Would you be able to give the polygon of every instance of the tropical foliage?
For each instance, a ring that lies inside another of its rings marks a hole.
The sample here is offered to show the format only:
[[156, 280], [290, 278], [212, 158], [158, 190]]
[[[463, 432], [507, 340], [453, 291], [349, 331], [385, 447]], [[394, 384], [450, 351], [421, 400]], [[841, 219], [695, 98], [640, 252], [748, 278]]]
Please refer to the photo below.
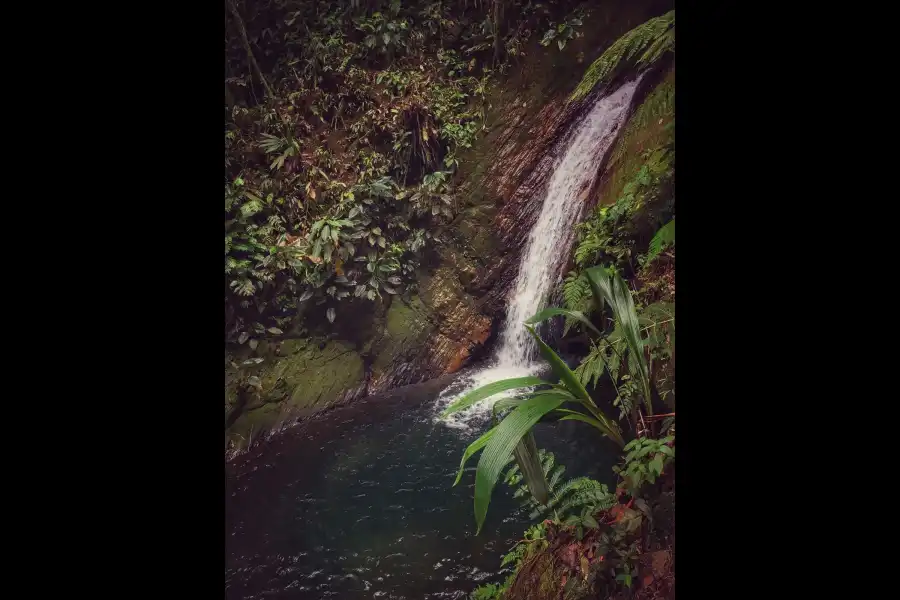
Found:
[[[558, 308], [549, 308], [528, 319], [525, 325], [561, 383], [554, 384], [532, 376], [498, 381], [479, 388], [463, 396], [446, 408], [443, 417], [459, 411], [498, 393], [521, 388], [537, 388], [518, 397], [500, 399], [493, 406], [495, 425], [466, 448], [454, 486], [460, 481], [467, 459], [483, 448], [476, 471], [475, 494], [475, 515], [479, 532], [483, 525], [493, 488], [502, 468], [513, 459], [534, 499], [549, 509], [553, 497], [531, 433], [532, 426], [547, 417], [579, 421], [590, 425], [620, 445], [624, 444], [618, 424], [604, 414], [587, 391], [585, 383], [599, 378], [604, 368], [609, 369], [614, 386], [622, 370], [623, 387], [617, 386], [617, 401], [623, 408], [622, 413], [632, 415], [632, 426], [638, 422], [637, 401], [643, 405], [649, 418], [653, 413], [653, 387], [651, 369], [654, 348], [667, 345], [673, 339], [666, 332], [674, 332], [674, 317], [662, 305], [647, 313], [657, 317], [638, 317], [628, 286], [614, 270], [596, 267], [586, 270], [585, 275], [597, 305], [610, 307], [615, 325], [611, 332], [603, 332], [582, 313]], [[534, 330], [534, 325], [556, 316], [565, 316], [576, 321], [596, 336], [591, 354], [574, 373]], [[666, 329], [659, 333], [665, 320]]]
[[529, 492], [529, 487], [523, 483], [523, 476], [518, 464], [513, 464], [504, 476], [504, 481], [515, 489], [514, 498], [521, 498], [524, 506], [530, 510], [529, 519], [543, 518], [549, 515], [557, 522], [593, 528], [597, 527], [591, 516], [597, 512], [612, 507], [616, 502], [615, 495], [610, 492], [606, 485], [586, 477], [579, 477], [563, 481], [562, 476], [565, 470], [565, 465], [556, 465], [554, 453], [539, 450], [539, 461], [544, 478], [548, 482], [549, 500], [546, 504], [541, 504]]
[[581, 321], [587, 326], [600, 333], [583, 315], [560, 309], [547, 309], [527, 321], [525, 325], [560, 382], [556, 384], [533, 377], [525, 377], [502, 380], [477, 389], [460, 398], [445, 409], [443, 416], [462, 410], [477, 402], [504, 391], [525, 388], [540, 388], [517, 397], [502, 399], [493, 405], [495, 425], [468, 447], [464, 454], [455, 484], [459, 482], [466, 462], [475, 452], [484, 449], [476, 469], [475, 500], [475, 515], [479, 532], [483, 525], [493, 488], [503, 467], [514, 457], [532, 494], [538, 502], [546, 505], [550, 500], [548, 485], [539, 461], [531, 430], [536, 423], [549, 415], [560, 420], [577, 420], [593, 426], [602, 434], [622, 446], [624, 442], [618, 425], [603, 413], [591, 397], [578, 377], [535, 331], [533, 324], [558, 314], [564, 314]]
[[[586, 392], [610, 386], [615, 393], [612, 403], [635, 436], [624, 447], [620, 463], [612, 469], [620, 477], [614, 493], [590, 478], [578, 477], [566, 481], [552, 454], [534, 448], [531, 429], [522, 435], [520, 444], [529, 451], [506, 458], [513, 463], [504, 477], [537, 522], [503, 559], [502, 565], [515, 564], [515, 571], [503, 584], [475, 591], [487, 598], [524, 598], [550, 578], [561, 587], [555, 592], [564, 598], [575, 584], [600, 597], [618, 597], [624, 588], [645, 587], [655, 579], [645, 561], [651, 536], [671, 552], [674, 532], [675, 378], [674, 246], [675, 236], [673, 77], [671, 70], [632, 116], [611, 154], [612, 175], [604, 185], [614, 201], [601, 201], [578, 227], [573, 269], [564, 280], [561, 290], [565, 308], [549, 308], [527, 320], [526, 325], [539, 342], [534, 326], [552, 318], [564, 317], [563, 336], [576, 331], [586, 351], [571, 375]], [[619, 39], [591, 66], [572, 98], [583, 98], [595, 85], [612, 81], [621, 73], [645, 68], [674, 48], [674, 11], [638, 27]], [[564, 368], [550, 360], [560, 384], [545, 383], [517, 398], [503, 398], [494, 404], [495, 419], [489, 437], [519, 435], [503, 422], [527, 399], [573, 387]], [[591, 419], [584, 405], [571, 404], [573, 414], [562, 404], [548, 408], [544, 421]], [[506, 382], [471, 392], [479, 400], [500, 391], [536, 384], [532, 381]], [[476, 521], [481, 525], [478, 479], [481, 462], [490, 449], [485, 445], [472, 444], [464, 457], [464, 462], [480, 449], [484, 450], [476, 471]], [[494, 472], [484, 471], [483, 480]], [[547, 490], [540, 496], [533, 489]]]
[[244, 343], [293, 328], [299, 321], [325, 327], [340, 317], [341, 304], [366, 302], [416, 288], [416, 271], [432, 249], [443, 242], [441, 230], [455, 215], [457, 205], [453, 180], [461, 157], [485, 129], [486, 98], [506, 67], [506, 57], [520, 54], [527, 39], [572, 9], [565, 0], [535, 4], [522, 0], [508, 0], [499, 14], [490, 3], [381, 0], [265, 0], [257, 2], [226, 0], [225, 47], [225, 340]]
[[650, 242], [647, 253], [644, 259], [645, 264], [649, 264], [659, 256], [665, 248], [675, 246], [675, 221], [674, 218], [658, 230]]
[[[621, 269], [627, 269], [636, 275], [635, 262], [637, 258], [639, 245], [646, 244], [646, 239], [674, 216], [674, 175], [675, 161], [674, 142], [660, 148], [646, 151], [641, 155], [643, 163], [623, 189], [618, 199], [610, 206], [600, 206], [591, 217], [576, 227], [578, 242], [574, 253], [576, 270], [580, 270], [599, 263], [610, 263]], [[658, 239], [659, 251], [664, 243], [674, 240], [674, 227], [663, 236], [671, 235], [671, 239]]]
[[631, 441], [624, 449], [627, 453], [624, 460], [624, 467], [614, 467], [614, 471], [622, 476], [628, 488], [636, 493], [647, 483], [653, 484], [668, 465], [674, 458], [675, 451], [673, 447], [674, 441], [674, 435], [656, 439], [647, 437], [637, 438]]
[[560, 50], [564, 49], [567, 43], [571, 40], [584, 35], [576, 29], [583, 25], [583, 20], [589, 12], [583, 9], [579, 9], [560, 23], [551, 23], [549, 28], [545, 33], [540, 43], [544, 46], [548, 46], [555, 41]]
[[618, 39], [589, 67], [580, 83], [570, 97], [571, 100], [580, 100], [587, 96], [596, 86], [608, 83], [618, 74], [628, 69], [637, 68], [648, 68], [668, 52], [674, 52], [675, 44], [675, 11], [673, 10], [661, 16], [649, 20], [630, 31]]

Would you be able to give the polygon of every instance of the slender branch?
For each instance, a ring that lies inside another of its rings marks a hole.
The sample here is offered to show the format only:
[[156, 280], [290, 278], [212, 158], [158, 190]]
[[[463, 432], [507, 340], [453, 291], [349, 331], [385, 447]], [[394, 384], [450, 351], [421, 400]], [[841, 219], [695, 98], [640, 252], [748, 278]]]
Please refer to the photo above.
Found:
[[249, 41], [243, 19], [241, 17], [233, 0], [227, 0], [228, 6], [235, 19], [236, 25], [249, 60], [251, 66], [261, 81], [269, 97], [274, 98], [275, 94], [263, 74], [253, 54]]
[[657, 415], [652, 415], [647, 417], [647, 421], [652, 421], [657, 420], [668, 417], [673, 417], [677, 414], [674, 412], [670, 413]]
[[639, 408], [638, 407], [637, 413], [638, 411], [638, 416], [640, 417], [642, 428], [642, 433], [647, 433], [648, 431], [646, 424], [644, 420], [643, 415]]
[[662, 324], [670, 322], [675, 320], [675, 318], [671, 318], [671, 319], [666, 320], [651, 324], [646, 327], [643, 328], [639, 331], [645, 331], [650, 328], [658, 326]]

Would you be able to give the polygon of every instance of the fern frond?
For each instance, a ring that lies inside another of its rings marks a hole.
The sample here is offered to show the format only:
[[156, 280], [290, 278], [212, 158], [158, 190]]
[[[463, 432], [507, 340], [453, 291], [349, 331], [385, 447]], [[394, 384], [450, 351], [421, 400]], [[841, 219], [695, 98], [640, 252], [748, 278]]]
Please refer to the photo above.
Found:
[[663, 249], [671, 245], [675, 245], [675, 221], [674, 217], [671, 221], [659, 229], [650, 242], [646, 259], [644, 264], [648, 264], [660, 255]]
[[506, 473], [503, 478], [506, 483], [510, 485], [514, 485], [520, 481], [521, 477], [519, 471], [519, 467], [517, 462], [513, 462], [513, 464]]
[[673, 50], [675, 45], [675, 29], [673, 27], [654, 40], [637, 62], [640, 65], [649, 65], [657, 61], [668, 50]]
[[[551, 500], [546, 506], [535, 503], [533, 514], [536, 513], [533, 518], [550, 513], [555, 509], [568, 501], [568, 494], [590, 489], [595, 485], [603, 485], [587, 477], [579, 477], [567, 481], [560, 486], [555, 490], [551, 491]], [[557, 509], [556, 512], [562, 519], [565, 513]], [[574, 503], [573, 506], [579, 503]]]
[[260, 200], [256, 199], [252, 199], [240, 206], [240, 211], [242, 216], [246, 218], [250, 217], [259, 212], [264, 208]]
[[607, 349], [606, 345], [592, 345], [592, 349], [575, 370], [575, 373], [581, 383], [586, 387], [590, 384], [596, 384], [602, 376], [607, 364]]
[[259, 145], [267, 154], [279, 152], [290, 144], [282, 138], [265, 133], [261, 133], [262, 139], [259, 143]]
[[232, 281], [230, 285], [235, 291], [235, 293], [241, 296], [251, 296], [255, 294], [255, 287], [252, 281], [246, 278]]
[[562, 482], [562, 475], [565, 470], [564, 465], [556, 465], [554, 454], [540, 449], [539, 457], [544, 475], [548, 483], [550, 499], [547, 505], [541, 505], [530, 495], [527, 485], [520, 484], [521, 476], [515, 465], [506, 472], [505, 481], [512, 486], [518, 486], [514, 493], [514, 498], [525, 498], [523, 505], [531, 510], [529, 519], [543, 518], [546, 514], [554, 514], [562, 520], [569, 511], [580, 512], [587, 506], [593, 512], [607, 509], [615, 503], [615, 496], [610, 493], [606, 485], [587, 477], [578, 477]]
[[614, 42], [587, 70], [583, 78], [570, 97], [570, 101], [576, 101], [584, 98], [599, 84], [607, 83], [622, 70], [632, 66], [648, 67], [660, 58], [668, 51], [674, 52], [675, 42], [674, 28], [675, 24], [675, 10], [664, 15], [651, 19], [626, 33]]
[[517, 563], [524, 555], [528, 548], [528, 544], [521, 543], [515, 547], [512, 551], [504, 556], [501, 563], [501, 568], [508, 564], [513, 563]]
[[561, 515], [571, 512], [579, 512], [584, 506], [590, 506], [593, 512], [610, 509], [616, 502], [615, 494], [611, 494], [606, 486], [598, 483], [599, 487], [595, 489], [587, 489], [572, 494], [558, 507], [557, 512]]
[[669, 302], [657, 302], [649, 305], [641, 311], [639, 320], [642, 325], [653, 325], [663, 321], [672, 321], [674, 324], [675, 314], [674, 304]]
[[556, 486], [563, 473], [565, 470], [565, 465], [558, 465], [553, 471], [548, 480], [548, 484], [551, 490]]
[[[569, 273], [564, 283], [563, 290], [564, 305], [568, 310], [581, 312], [588, 316], [592, 312], [593, 304], [593, 298], [587, 278], [573, 271]], [[565, 320], [563, 335], [566, 335], [572, 327], [577, 321], [568, 316]]]
[[547, 475], [554, 466], [555, 462], [555, 458], [553, 452], [546, 452], [540, 457], [542, 470], [546, 478]]
[[610, 241], [609, 237], [595, 232], [591, 232], [586, 235], [576, 248], [575, 255], [575, 261], [577, 266], [581, 267], [595, 264], [598, 253], [605, 248]]

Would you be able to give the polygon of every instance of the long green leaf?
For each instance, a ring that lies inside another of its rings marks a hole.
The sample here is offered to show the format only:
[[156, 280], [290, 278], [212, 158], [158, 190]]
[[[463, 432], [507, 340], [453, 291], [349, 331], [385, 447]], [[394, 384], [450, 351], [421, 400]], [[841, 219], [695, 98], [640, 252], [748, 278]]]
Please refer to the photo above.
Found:
[[441, 413], [441, 417], [445, 417], [448, 415], [459, 411], [465, 409], [479, 401], [501, 392], [516, 388], [529, 387], [539, 385], [550, 385], [549, 383], [539, 378], [531, 376], [513, 378], [502, 380], [485, 385], [467, 394], [453, 403]]
[[457, 476], [452, 486], [457, 486], [461, 478], [464, 471], [464, 467], [469, 458], [484, 447], [492, 437], [496, 431], [496, 427], [494, 427], [481, 436], [467, 447], [462, 458]]
[[534, 392], [532, 397], [558, 397], [564, 402], [568, 401], [580, 403], [583, 401], [576, 397], [566, 389], [560, 388], [553, 388], [548, 390]]
[[560, 396], [543, 395], [530, 398], [522, 403], [495, 427], [495, 433], [488, 442], [480, 458], [476, 471], [474, 507], [478, 533], [484, 522], [490, 501], [492, 491], [502, 469], [506, 465], [516, 446], [522, 438], [542, 416], [558, 407], [564, 401]]
[[503, 398], [494, 403], [492, 407], [493, 415], [496, 423], [497, 416], [502, 412], [514, 408], [530, 398], [541, 396], [549, 396], [558, 397], [564, 402], [570, 401], [572, 402], [581, 403], [582, 401], [571, 394], [563, 387], [554, 387], [549, 390], [532, 393], [524, 397], [507, 398]]
[[552, 386], [551, 389], [533, 392], [525, 397], [502, 398], [496, 401], [492, 407], [494, 418], [503, 411], [516, 407], [530, 398], [541, 396], [559, 397], [564, 402], [570, 401], [572, 402], [583, 402], [574, 396], [562, 386]]
[[599, 336], [602, 334], [590, 321], [582, 312], [569, 310], [561, 308], [555, 308], [551, 307], [543, 310], [526, 320], [524, 324], [533, 325], [542, 322], [554, 316], [565, 316], [577, 320], [585, 325]]
[[651, 240], [648, 249], [645, 261], [648, 263], [655, 259], [662, 251], [666, 246], [675, 244], [675, 221], [674, 218], [658, 230]]
[[585, 270], [585, 274], [596, 297], [604, 299], [610, 306], [617, 324], [620, 328], [633, 359], [629, 361], [629, 368], [642, 384], [644, 400], [649, 415], [653, 415], [650, 391], [649, 369], [643, 350], [643, 344], [640, 331], [640, 325], [631, 294], [624, 280], [616, 273], [610, 275], [603, 267], [593, 267]]
[[579, 415], [584, 414], [574, 410], [558, 408], [555, 412], [563, 413], [568, 414], [574, 414]]
[[539, 503], [546, 505], [549, 501], [549, 486], [546, 479], [545, 472], [541, 463], [538, 449], [533, 435], [533, 431], [529, 430], [516, 445], [513, 451], [516, 461], [531, 494]]
[[[546, 397], [560, 399], [563, 403], [568, 402], [572, 402], [584, 406], [584, 401], [576, 397], [563, 387], [562, 387], [532, 393], [530, 397], [534, 398], [539, 397]], [[558, 409], [562, 411], [566, 409]]]
[[588, 423], [597, 428], [604, 434], [616, 441], [620, 446], [624, 446], [624, 442], [619, 427], [615, 422], [604, 415], [600, 409], [586, 404], [582, 402], [581, 404], [592, 413], [594, 418], [577, 411], [567, 409], [559, 408], [553, 412], [568, 415], [559, 419], [560, 421], [569, 420], [578, 420]]
[[525, 327], [535, 339], [539, 347], [541, 353], [550, 364], [553, 370], [568, 390], [577, 398], [588, 402], [594, 404], [588, 393], [575, 374], [565, 363], [540, 337], [530, 325]]
[[574, 413], [561, 418], [560, 421], [571, 420], [581, 421], [589, 424], [600, 430], [603, 434], [615, 440], [621, 445], [624, 443], [619, 432], [598, 420], [579, 413]]
[[605, 416], [594, 402], [577, 376], [565, 363], [537, 334], [531, 326], [525, 326], [538, 343], [541, 353], [550, 363], [554, 371], [560, 378], [566, 389], [573, 396], [572, 400], [580, 402], [596, 417], [598, 421], [605, 425], [609, 436], [621, 446], [624, 442], [614, 421]]
[[512, 398], [503, 398], [495, 402], [492, 407], [493, 416], [496, 420], [497, 415], [506, 410], [513, 408], [527, 399], [522, 397], [514, 397]]
[[624, 441], [621, 435], [621, 431], [615, 420], [608, 417], [598, 407], [585, 403], [581, 403], [591, 414], [594, 418], [606, 427], [612, 432], [611, 436], [613, 440], [617, 442], [620, 446], [624, 446]]

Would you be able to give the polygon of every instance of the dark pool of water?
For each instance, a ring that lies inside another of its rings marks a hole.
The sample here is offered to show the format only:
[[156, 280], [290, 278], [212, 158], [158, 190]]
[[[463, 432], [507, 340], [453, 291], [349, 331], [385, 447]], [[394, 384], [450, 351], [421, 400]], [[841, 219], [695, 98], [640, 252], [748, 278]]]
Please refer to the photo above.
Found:
[[[226, 598], [388, 598], [393, 599], [462, 598], [481, 583], [502, 581], [500, 560], [531, 522], [512, 497], [510, 489], [501, 483], [495, 489], [485, 527], [476, 538], [473, 511], [474, 472], [468, 471], [457, 488], [451, 488], [463, 450], [481, 431], [463, 432], [434, 423], [435, 399], [449, 379], [409, 387], [333, 410], [282, 434], [229, 464], [226, 469]], [[612, 485], [611, 467], [617, 455], [609, 442], [598, 443], [597, 431], [579, 422], [540, 424], [535, 431], [538, 446], [555, 452], [558, 462], [567, 465], [566, 476], [589, 475]], [[469, 463], [473, 470], [478, 456]]]

